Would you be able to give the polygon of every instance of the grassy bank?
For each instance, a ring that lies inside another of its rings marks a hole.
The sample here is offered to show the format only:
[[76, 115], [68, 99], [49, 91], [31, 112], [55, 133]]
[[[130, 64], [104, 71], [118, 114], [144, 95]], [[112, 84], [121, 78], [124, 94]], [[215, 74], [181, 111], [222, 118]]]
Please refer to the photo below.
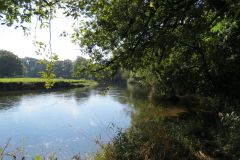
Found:
[[[151, 160], [155, 160], [159, 159], [164, 160], [212, 160], [216, 159], [231, 160], [239, 159], [240, 155], [239, 145], [240, 121], [239, 113], [233, 112], [229, 113], [225, 112], [215, 115], [214, 112], [207, 110], [201, 110], [205, 107], [212, 108], [216, 108], [218, 104], [215, 99], [213, 104], [202, 102], [191, 109], [196, 111], [194, 115], [191, 111], [181, 113], [176, 117], [165, 117], [161, 115], [161, 108], [157, 107], [143, 107], [137, 110], [136, 114], [133, 115], [132, 120], [132, 126], [125, 131], [120, 131], [118, 135], [110, 142], [103, 145], [100, 151], [94, 157], [95, 160], [122, 160], [126, 159], [143, 160], [147, 159]], [[227, 108], [231, 107], [226, 102]]]
[[[29, 90], [46, 89], [45, 84], [47, 82], [45, 79], [39, 78], [0, 78], [0, 91], [8, 91], [25, 90]], [[97, 83], [94, 81], [88, 80], [84, 80], [66, 79], [52, 79], [53, 85], [51, 89], [69, 88], [80, 87], [91, 86], [95, 86]]]

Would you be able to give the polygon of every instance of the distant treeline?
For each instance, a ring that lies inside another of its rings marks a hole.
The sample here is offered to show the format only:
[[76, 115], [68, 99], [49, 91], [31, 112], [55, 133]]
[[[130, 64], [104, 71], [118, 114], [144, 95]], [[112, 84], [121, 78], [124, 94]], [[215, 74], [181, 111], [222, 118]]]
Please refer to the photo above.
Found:
[[[57, 61], [56, 62], [54, 66], [53, 71], [58, 78], [72, 78], [76, 77], [81, 78], [87, 78], [87, 79], [91, 78], [90, 75], [82, 74], [78, 74], [78, 70], [79, 66], [86, 67], [87, 62], [88, 60], [82, 57], [78, 57], [75, 61], [67, 60], [59, 61], [61, 60]], [[38, 74], [45, 70], [45, 64], [43, 64], [42, 65], [41, 60], [33, 58], [27, 57], [20, 59], [22, 63], [23, 67], [23, 76], [26, 77], [39, 77], [42, 75]]]
[[[44, 71], [46, 67], [46, 64], [41, 63], [41, 60], [33, 58], [28, 57], [22, 58], [20, 58], [11, 52], [4, 50], [0, 50], [0, 76], [1, 78], [6, 77], [33, 77], [31, 78], [37, 77], [41, 77], [40, 73]], [[53, 70], [57, 78], [75, 78], [73, 77], [80, 78], [90, 79], [94, 78], [89, 74], [86, 74], [86, 71], [81, 73], [80, 72], [79, 70], [87, 67], [88, 60], [82, 57], [76, 57], [78, 58], [74, 61], [69, 60], [57, 61], [56, 60]]]
[[[102, 81], [121, 81], [127, 78], [125, 72], [120, 71], [120, 69], [118, 72], [114, 71], [104, 71], [95, 73], [91, 72], [88, 70], [89, 60], [85, 58], [79, 56], [76, 60], [72, 61], [73, 60], [62, 60], [56, 61], [53, 68], [53, 72], [56, 76], [56, 78], [73, 79], [88, 79]], [[45, 71], [46, 67], [46, 64], [42, 63], [41, 64], [41, 60], [33, 58], [28, 57], [22, 58], [20, 58], [11, 52], [4, 50], [0, 50], [0, 78], [19, 77], [25, 77], [36, 78], [41, 77], [41, 72]]]

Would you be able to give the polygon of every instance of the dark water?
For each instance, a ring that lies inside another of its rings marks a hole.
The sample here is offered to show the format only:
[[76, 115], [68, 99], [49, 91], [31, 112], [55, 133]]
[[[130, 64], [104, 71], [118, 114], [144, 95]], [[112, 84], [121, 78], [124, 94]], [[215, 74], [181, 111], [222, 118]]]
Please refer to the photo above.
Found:
[[[131, 124], [131, 118], [137, 112], [138, 108], [156, 106], [157, 104], [152, 104], [148, 99], [148, 95], [144, 89], [136, 89], [131, 86], [126, 87], [128, 88], [111, 87], [107, 92], [103, 92], [101, 88], [90, 89], [84, 88], [52, 92], [11, 93], [0, 93], [0, 146], [4, 146], [9, 139], [10, 144], [7, 148], [7, 151], [25, 152], [23, 154], [29, 157], [37, 154], [48, 155], [55, 154], [63, 159], [71, 157], [73, 155], [80, 154], [85, 157], [92, 154], [97, 151], [100, 146], [95, 143], [98, 139], [101, 143], [105, 143], [109, 141], [116, 135], [119, 130], [128, 128]], [[159, 104], [162, 112], [161, 113], [167, 116], [173, 116], [180, 112], [185, 111], [181, 108], [175, 107], [173, 106], [169, 108]]]

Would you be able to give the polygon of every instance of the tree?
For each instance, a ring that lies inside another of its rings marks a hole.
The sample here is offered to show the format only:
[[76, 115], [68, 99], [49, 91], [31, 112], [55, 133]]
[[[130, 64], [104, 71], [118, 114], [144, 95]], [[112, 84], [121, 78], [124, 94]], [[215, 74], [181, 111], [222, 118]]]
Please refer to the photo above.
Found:
[[[216, 112], [232, 112], [230, 116], [227, 113], [226, 116], [221, 113], [215, 117], [219, 120], [221, 117], [221, 124], [219, 127], [213, 126], [210, 127], [202, 114], [197, 114], [196, 118], [208, 129], [213, 128], [214, 132], [209, 132], [213, 135], [208, 139], [220, 139], [216, 132], [223, 130], [225, 125], [230, 130], [234, 130], [233, 134], [228, 134], [224, 131], [224, 143], [228, 140], [238, 142], [239, 137], [235, 129], [239, 116], [231, 118], [235, 111], [239, 113], [240, 85], [240, 4], [240, 0], [80, 0], [59, 0], [24, 0], [16, 1], [10, 0], [0, 1], [0, 17], [4, 24], [10, 25], [20, 22], [20, 28], [24, 22], [30, 22], [32, 16], [36, 14], [43, 24], [43, 20], [49, 20], [57, 8], [63, 9], [65, 15], [78, 20], [85, 16], [85, 21], [78, 23], [79, 28], [75, 28], [72, 35], [73, 41], [83, 47], [90, 57], [90, 65], [86, 65], [83, 59], [79, 58], [74, 65], [74, 73], [80, 77], [86, 77], [84, 70], [86, 66], [90, 66], [93, 72], [107, 76], [120, 71], [130, 71], [132, 77], [136, 77], [140, 80], [154, 87], [157, 92], [166, 95], [175, 96], [176, 94], [199, 95], [212, 98], [208, 110]], [[239, 143], [234, 143], [223, 147], [224, 152], [232, 149], [230, 155], [239, 150]], [[230, 117], [230, 121], [225, 124], [224, 117]], [[215, 97], [222, 99], [224, 101], [212, 101]], [[184, 129], [184, 137], [179, 139], [186, 140], [185, 129]], [[202, 136], [197, 139], [201, 144]], [[179, 125], [178, 127], [172, 131], [179, 131]], [[203, 144], [197, 148], [207, 145]], [[151, 133], [151, 129], [147, 132]], [[190, 149], [191, 153], [195, 153]], [[125, 152], [121, 155], [126, 155]]]
[[68, 78], [72, 78], [73, 76], [73, 62], [70, 60], [64, 60], [63, 63], [63, 69], [64, 67], [63, 72], [64, 70], [63, 74], [63, 77]]
[[17, 28], [21, 28], [25, 30], [28, 29], [24, 26], [24, 22], [31, 22], [31, 18], [35, 15], [41, 20], [47, 19], [51, 16], [50, 13], [55, 9], [58, 4], [58, 0], [47, 1], [49, 0], [21, 0], [15, 1], [9, 0], [5, 0], [0, 2], [0, 12], [1, 24], [4, 25], [10, 26], [14, 25]]
[[75, 61], [73, 67], [73, 73], [74, 77], [89, 79], [91, 79], [91, 77], [87, 71], [88, 63], [87, 59], [84, 58], [79, 56]]
[[0, 77], [11, 77], [22, 76], [23, 72], [23, 66], [20, 59], [15, 55], [11, 52], [4, 50], [0, 50]]
[[28, 57], [26, 57], [20, 60], [22, 61], [24, 68], [24, 76], [27, 77], [40, 77], [40, 72], [44, 71], [44, 70], [46, 66], [42, 64], [39, 63], [41, 62], [37, 59]]
[[[162, 92], [173, 95], [181, 93], [225, 96], [235, 97], [238, 96], [237, 92], [240, 88], [240, 69], [239, 65], [240, 60], [239, 49], [239, 27], [240, 23], [239, 6], [239, 1], [231, 0], [215, 0], [211, 1], [205, 0], [172, 0], [168, 1], [164, 0], [156, 1], [152, 0], [144, 1], [139, 0], [133, 1], [122, 0], [116, 1], [94, 0], [91, 1], [85, 0], [82, 8], [82, 13], [90, 19], [90, 20], [80, 27], [81, 35], [76, 31], [75, 35], [80, 35], [76, 38], [79, 42], [93, 58], [95, 63], [101, 64], [102, 60], [105, 59], [104, 67], [121, 68], [132, 71]], [[99, 67], [96, 71], [103, 68]]]
[[239, 45], [239, 27], [240, 23], [239, 6], [239, 0], [148, 0], [144, 1], [140, 0], [84, 0], [80, 1], [72, 0], [68, 1], [44, 0], [31, 1], [27, 0], [22, 0], [17, 2], [8, 0], [0, 3], [0, 14], [5, 24], [11, 25], [15, 22], [29, 22], [32, 16], [36, 15], [42, 20], [50, 18], [57, 8], [61, 8], [66, 16], [70, 16], [76, 19], [82, 16], [86, 17], [86, 21], [79, 24], [72, 36], [74, 42], [85, 48], [91, 58], [94, 65], [93, 69], [96, 73], [105, 68], [112, 68], [109, 70], [117, 70], [121, 69], [130, 71], [165, 94], [177, 94], [181, 93], [209, 95], [228, 96], [236, 97], [240, 88]]
[[65, 60], [63, 61], [57, 61], [54, 66], [54, 73], [55, 73], [57, 77], [70, 78], [72, 78], [73, 74], [73, 62], [70, 60]]

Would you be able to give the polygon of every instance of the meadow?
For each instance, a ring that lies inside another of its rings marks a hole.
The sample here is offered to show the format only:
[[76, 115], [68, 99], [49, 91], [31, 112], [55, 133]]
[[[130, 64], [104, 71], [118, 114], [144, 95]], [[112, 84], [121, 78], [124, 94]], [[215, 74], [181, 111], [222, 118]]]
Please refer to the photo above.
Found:
[[[80, 79], [79, 80], [73, 79], [51, 79], [49, 80], [41, 78], [0, 78], [0, 91], [4, 91], [23, 90], [27, 90], [46, 89], [50, 89], [69, 88], [77, 87], [94, 86], [98, 84], [95, 82], [96, 81]], [[50, 81], [51, 85], [50, 87], [46, 86], [46, 84], [48, 85]]]

